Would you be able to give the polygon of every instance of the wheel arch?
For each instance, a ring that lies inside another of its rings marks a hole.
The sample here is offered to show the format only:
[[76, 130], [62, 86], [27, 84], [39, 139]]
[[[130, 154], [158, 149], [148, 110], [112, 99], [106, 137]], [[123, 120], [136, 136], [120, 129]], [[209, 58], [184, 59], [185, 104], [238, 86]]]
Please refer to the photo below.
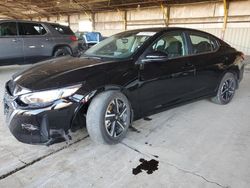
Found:
[[223, 72], [220, 76], [218, 80], [219, 80], [216, 87], [216, 93], [220, 85], [220, 83], [223, 78], [225, 74], [230, 73], [234, 74], [236, 76], [237, 86], [236, 85], [237, 89], [239, 85], [239, 81], [240, 69], [239, 71], [238, 66], [231, 66], [229, 67], [223, 71]]
[[71, 46], [70, 48], [70, 45], [66, 44], [57, 44], [59, 45], [55, 45], [53, 48], [51, 56], [52, 55], [53, 56], [56, 50], [60, 48], [66, 48], [64, 47], [68, 48], [69, 51], [72, 56], [72, 52], [73, 53]]
[[236, 82], [237, 86], [236, 86], [238, 89], [239, 85], [240, 75], [240, 71], [238, 66], [235, 65], [230, 67], [227, 69], [227, 72], [234, 74], [236, 78]]
[[230, 68], [226, 71], [228, 72], [230, 72], [233, 73], [236, 77], [238, 81], [240, 76], [240, 71], [237, 66], [231, 66], [233, 67], [228, 67]]
[[[77, 116], [81, 113], [82, 115], [82, 113], [86, 114], [89, 106], [92, 100], [99, 94], [106, 91], [118, 91], [125, 95], [127, 98], [129, 102], [131, 110], [131, 123], [132, 123], [134, 115], [134, 112], [128, 96], [128, 90], [125, 88], [121, 86], [117, 85], [107, 85], [100, 87], [91, 91], [87, 93], [83, 99], [79, 102], [79, 104], [75, 110], [73, 116], [71, 120], [70, 126], [70, 130], [74, 125], [74, 123], [77, 119]], [[90, 96], [86, 102], [83, 102], [84, 98], [89, 95], [91, 95]], [[86, 125], [86, 119], [84, 116], [84, 119]]]

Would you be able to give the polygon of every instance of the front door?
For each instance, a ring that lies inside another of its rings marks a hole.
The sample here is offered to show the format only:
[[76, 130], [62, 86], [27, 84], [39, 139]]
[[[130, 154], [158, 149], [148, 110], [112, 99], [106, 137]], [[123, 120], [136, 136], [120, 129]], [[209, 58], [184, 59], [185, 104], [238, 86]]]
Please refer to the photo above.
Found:
[[0, 24], [0, 65], [17, 64], [22, 63], [24, 59], [23, 50], [23, 42], [22, 38], [19, 37], [17, 33], [17, 26], [16, 22], [3, 22], [1, 23]]
[[144, 113], [149, 113], [163, 107], [171, 106], [175, 104], [189, 99], [194, 91], [196, 87], [194, 82], [195, 78], [195, 67], [191, 63], [189, 57], [187, 57], [188, 50], [184, 34], [181, 32], [167, 32], [159, 38], [147, 49], [143, 55], [145, 59], [146, 58], [153, 54], [166, 54], [167, 59], [162, 61], [161, 59], [150, 62], [150, 60], [141, 64], [139, 72], [140, 86], [139, 92], [141, 108]]

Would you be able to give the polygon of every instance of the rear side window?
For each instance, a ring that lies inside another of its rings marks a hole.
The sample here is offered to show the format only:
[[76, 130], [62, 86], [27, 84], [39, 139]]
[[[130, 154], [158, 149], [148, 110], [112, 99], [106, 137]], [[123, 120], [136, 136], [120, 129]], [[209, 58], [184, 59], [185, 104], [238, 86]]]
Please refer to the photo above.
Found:
[[13, 36], [17, 35], [17, 31], [16, 22], [4, 22], [6, 23], [1, 23], [0, 26], [0, 37], [7, 36]]
[[192, 46], [192, 50], [191, 54], [198, 54], [212, 52], [217, 50], [218, 49], [218, 45], [215, 39], [213, 39], [209, 36], [197, 34], [189, 34]]
[[46, 31], [44, 27], [40, 24], [34, 23], [18, 23], [19, 33], [21, 35], [42, 35], [46, 34]]
[[69, 28], [70, 27], [55, 24], [51, 24], [52, 27], [58, 32], [63, 35], [74, 35], [73, 31]]

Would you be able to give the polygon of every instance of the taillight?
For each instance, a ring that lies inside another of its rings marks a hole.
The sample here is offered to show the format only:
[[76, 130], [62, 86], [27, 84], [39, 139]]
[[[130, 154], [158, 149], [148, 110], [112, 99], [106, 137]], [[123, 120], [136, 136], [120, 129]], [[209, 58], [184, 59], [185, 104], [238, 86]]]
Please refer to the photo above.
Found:
[[76, 36], [75, 35], [71, 35], [73, 36], [70, 36], [71, 41], [77, 41], [78, 40]]

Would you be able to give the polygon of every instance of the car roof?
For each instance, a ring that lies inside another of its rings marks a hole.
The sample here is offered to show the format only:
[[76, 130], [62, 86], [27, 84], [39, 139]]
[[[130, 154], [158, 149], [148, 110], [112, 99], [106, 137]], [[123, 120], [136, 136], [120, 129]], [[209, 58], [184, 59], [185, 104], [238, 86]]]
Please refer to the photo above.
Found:
[[[204, 33], [209, 34], [209, 33], [199, 30], [190, 28], [178, 27], [156, 27], [154, 28], [144, 28], [140, 29], [128, 30], [126, 31], [143, 32], [157, 32], [166, 31], [170, 30], [169, 31], [173, 30], [174, 32], [174, 30], [189, 31], [195, 31]], [[124, 32], [126, 32], [125, 30]]]
[[197, 32], [202, 34], [202, 33], [206, 35], [212, 36], [212, 37], [217, 39], [217, 40], [221, 41], [222, 40], [217, 37], [211, 34], [201, 30], [191, 28], [177, 27], [156, 27], [154, 28], [146, 28], [138, 29], [123, 31], [126, 32], [155, 32], [157, 33], [165, 31], [184, 31]]
[[58, 23], [50, 22], [36, 21], [27, 20], [13, 19], [6, 19], [4, 20], [0, 20], [0, 24], [2, 22], [10, 22], [8, 21], [15, 22], [20, 22], [35, 23], [50, 24], [63, 26], [67, 27], [69, 26], [62, 25]]

